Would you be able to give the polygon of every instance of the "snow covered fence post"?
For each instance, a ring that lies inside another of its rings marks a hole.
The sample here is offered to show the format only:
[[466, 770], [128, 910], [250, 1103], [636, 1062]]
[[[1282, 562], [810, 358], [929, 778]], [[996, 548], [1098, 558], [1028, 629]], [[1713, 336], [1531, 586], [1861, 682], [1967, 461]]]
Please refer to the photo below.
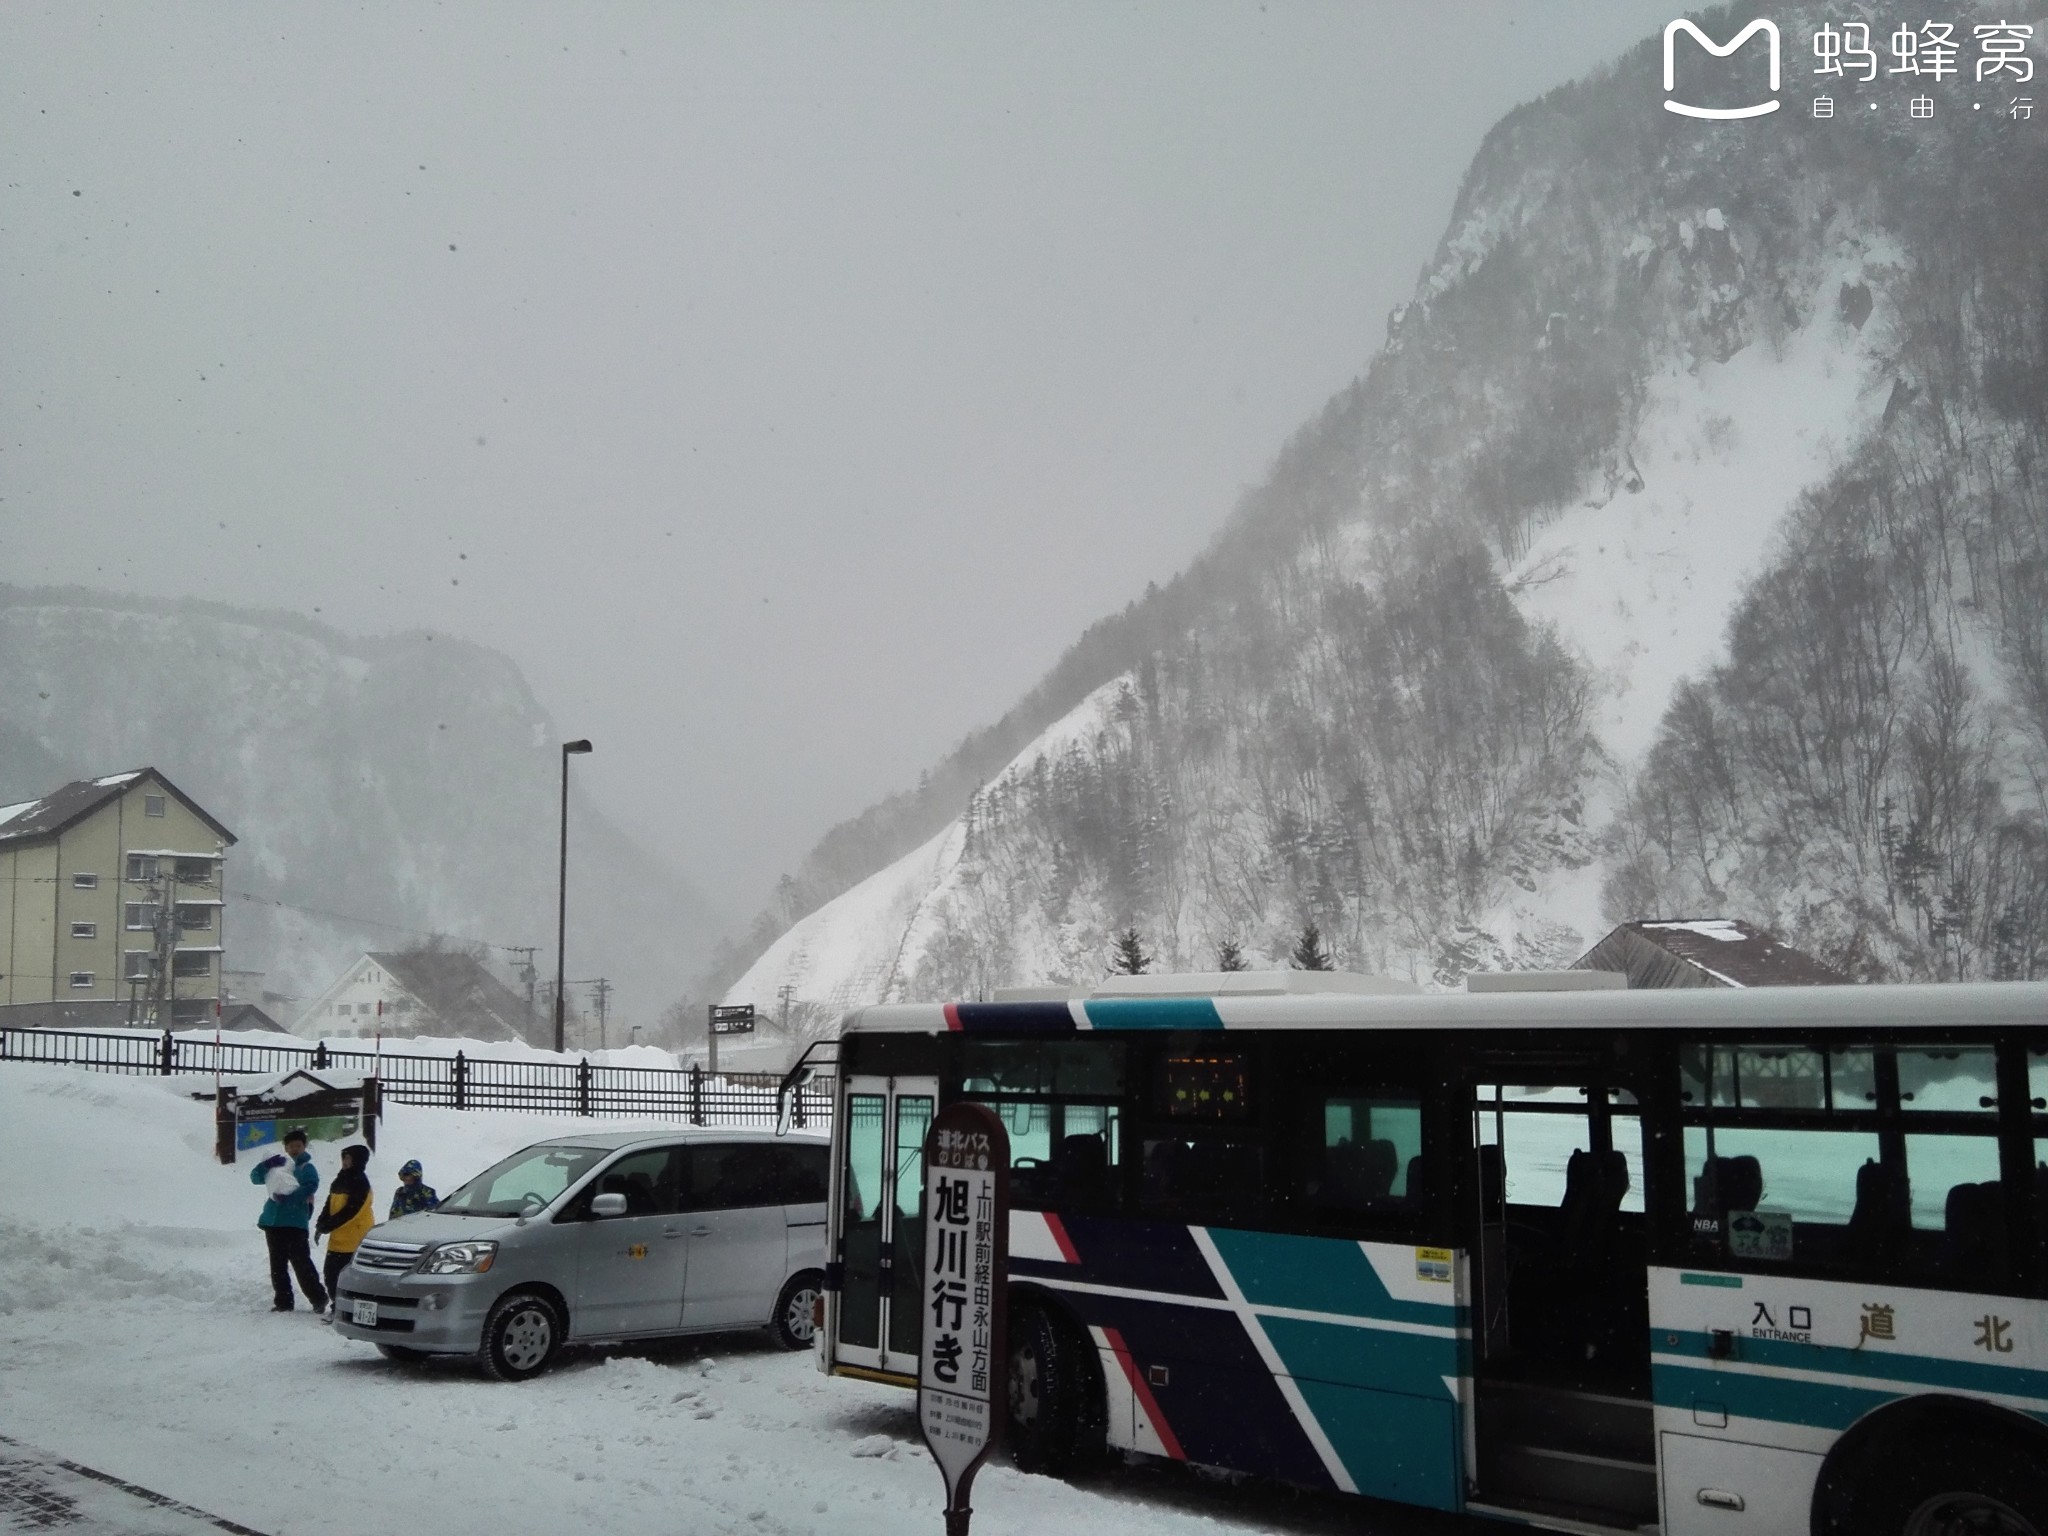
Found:
[[1009, 1150], [1004, 1126], [994, 1112], [979, 1104], [956, 1103], [939, 1112], [925, 1140], [925, 1245], [928, 1272], [918, 1287], [922, 1328], [918, 1395], [920, 1427], [946, 1485], [946, 1536], [968, 1536], [971, 1507], [968, 1502], [973, 1476], [998, 1442], [1007, 1400], [1006, 1304]]

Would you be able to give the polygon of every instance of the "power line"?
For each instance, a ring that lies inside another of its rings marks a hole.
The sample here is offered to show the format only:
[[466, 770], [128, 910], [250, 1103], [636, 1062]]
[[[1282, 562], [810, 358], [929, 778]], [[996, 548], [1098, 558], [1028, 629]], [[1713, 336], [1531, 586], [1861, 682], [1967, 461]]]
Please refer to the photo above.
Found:
[[466, 939], [456, 935], [423, 931], [375, 919], [287, 902], [279, 899], [245, 891], [229, 891], [224, 893], [253, 904], [265, 905], [424, 939], [448, 938], [463, 943], [479, 943], [488, 948], [514, 954], [532, 954], [532, 947], [510, 945], [477, 939]]

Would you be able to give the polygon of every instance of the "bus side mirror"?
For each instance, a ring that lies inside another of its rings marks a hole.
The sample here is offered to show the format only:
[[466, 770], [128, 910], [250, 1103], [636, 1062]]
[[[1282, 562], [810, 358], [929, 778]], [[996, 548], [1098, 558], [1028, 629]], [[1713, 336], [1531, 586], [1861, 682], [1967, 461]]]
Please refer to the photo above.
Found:
[[791, 1129], [798, 1095], [816, 1077], [816, 1067], [804, 1063], [791, 1071], [777, 1088], [776, 1137], [786, 1136]]

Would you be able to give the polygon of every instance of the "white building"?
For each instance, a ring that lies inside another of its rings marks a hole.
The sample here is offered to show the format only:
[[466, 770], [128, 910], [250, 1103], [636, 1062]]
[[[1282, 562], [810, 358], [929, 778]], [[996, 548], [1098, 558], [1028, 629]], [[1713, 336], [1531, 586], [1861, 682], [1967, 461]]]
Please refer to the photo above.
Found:
[[467, 952], [423, 950], [404, 952], [368, 952], [350, 966], [300, 1014], [293, 1031], [303, 1038], [424, 1036], [486, 1040], [529, 1039], [530, 1021], [525, 1002]]

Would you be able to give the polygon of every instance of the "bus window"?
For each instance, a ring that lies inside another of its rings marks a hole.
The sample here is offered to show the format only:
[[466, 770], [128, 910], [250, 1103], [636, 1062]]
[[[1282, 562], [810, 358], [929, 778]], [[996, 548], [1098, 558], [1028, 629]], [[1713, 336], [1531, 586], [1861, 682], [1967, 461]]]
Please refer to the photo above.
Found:
[[[1478, 1088], [1479, 1145], [1500, 1145], [1508, 1204], [1561, 1208], [1565, 1202], [1572, 1157], [1593, 1147], [1589, 1089], [1567, 1085], [1483, 1085]], [[1618, 1210], [1635, 1214], [1644, 1210], [1641, 1124], [1634, 1095], [1626, 1090], [1609, 1090], [1612, 1149], [1622, 1154], [1629, 1179]]]
[[1102, 1212], [1115, 1206], [1121, 1185], [1115, 1173], [1122, 1163], [1121, 1110], [1118, 1104], [1101, 1101], [1122, 1092], [1125, 1079], [1124, 1041], [967, 1041], [962, 1042], [962, 1096], [991, 1108], [1003, 1122], [1010, 1139], [1013, 1201], [1023, 1208], [1073, 1208]]
[[1903, 1049], [1897, 1052], [1901, 1107], [1907, 1114], [1937, 1112], [1988, 1114], [1996, 1109], [1997, 1086], [1994, 1051], [1988, 1047]]
[[1321, 1144], [1314, 1159], [1309, 1193], [1312, 1203], [1329, 1210], [1367, 1210], [1387, 1199], [1407, 1199], [1420, 1193], [1422, 1112], [1419, 1099], [1345, 1097], [1323, 1099]]
[[1182, 1214], [1213, 1211], [1235, 1222], [1266, 1210], [1265, 1146], [1251, 1139], [1209, 1135], [1149, 1136], [1144, 1139], [1141, 1194], [1146, 1207]]
[[998, 1041], [969, 1039], [962, 1042], [961, 1057], [964, 1095], [977, 1098], [993, 1095], [1119, 1097], [1125, 1090], [1125, 1043], [1109, 1040], [1056, 1041]]
[[[1880, 1157], [1876, 1130], [1792, 1129], [1685, 1126], [1684, 1146], [1695, 1236], [1726, 1252], [1740, 1252], [1743, 1256], [1793, 1259], [1796, 1239], [1760, 1244], [1730, 1239], [1730, 1218], [1764, 1211], [1795, 1224], [1822, 1224], [1846, 1229], [1858, 1210], [1860, 1193], [1869, 1209], [1872, 1178], [1861, 1171]], [[1774, 1231], [1783, 1223], [1764, 1222]]]

